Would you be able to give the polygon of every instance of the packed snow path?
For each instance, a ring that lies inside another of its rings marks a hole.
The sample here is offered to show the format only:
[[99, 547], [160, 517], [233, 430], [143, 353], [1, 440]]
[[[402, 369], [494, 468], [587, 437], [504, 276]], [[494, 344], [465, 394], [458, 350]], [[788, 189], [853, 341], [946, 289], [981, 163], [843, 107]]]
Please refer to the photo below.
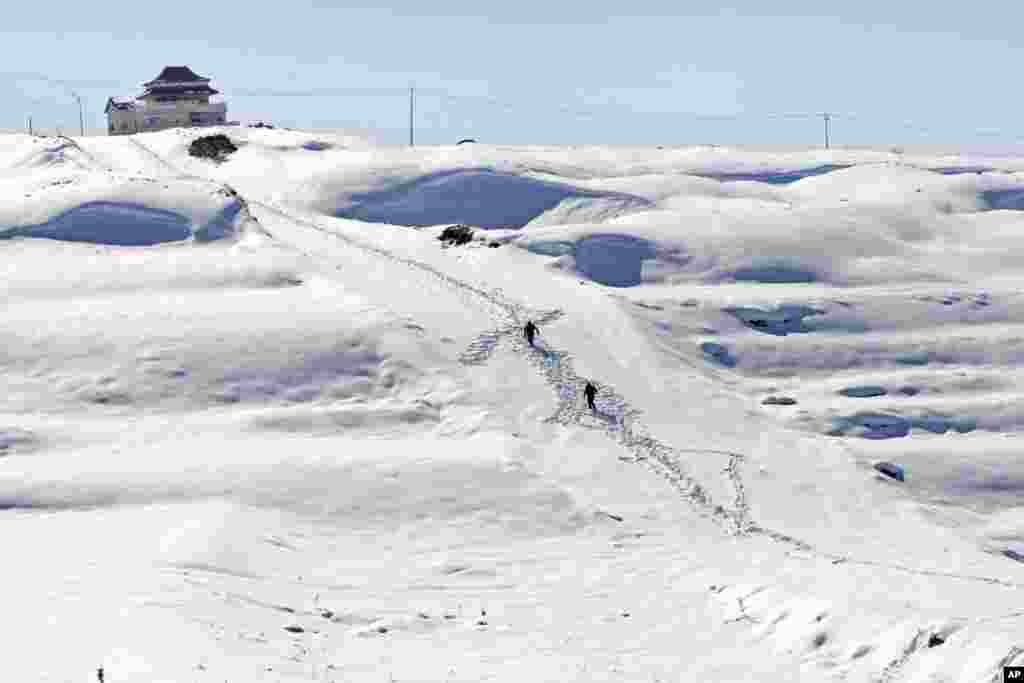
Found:
[[[367, 251], [431, 276], [459, 293], [464, 301], [483, 308], [495, 318], [496, 328], [480, 333], [459, 357], [464, 365], [485, 364], [502, 341], [507, 340], [539, 371], [558, 396], [559, 405], [546, 422], [580, 427], [602, 431], [630, 451], [636, 460], [642, 462], [667, 481], [695, 509], [733, 535], [762, 535], [811, 556], [828, 560], [835, 565], [846, 563], [918, 575], [979, 582], [1011, 588], [1021, 588], [1019, 584], [992, 577], [926, 570], [823, 551], [798, 538], [761, 526], [751, 519], [747, 492], [740, 469], [744, 454], [712, 449], [675, 448], [655, 438], [638, 419], [640, 412], [612, 387], [593, 379], [598, 388], [595, 414], [583, 407], [580, 393], [585, 380], [574, 371], [571, 354], [557, 349], [542, 339], [531, 350], [523, 337], [523, 327], [530, 318], [542, 328], [564, 316], [561, 310], [534, 310], [506, 299], [500, 289], [488, 291], [448, 275], [431, 266], [341, 234], [323, 226], [313, 217], [302, 217], [273, 204], [252, 202], [292, 222], [331, 236], [351, 247]], [[731, 510], [715, 502], [702, 485], [687, 472], [683, 463], [685, 454], [719, 455], [729, 459], [723, 471], [728, 478], [734, 491]]]
[[[565, 425], [574, 424], [592, 429], [600, 429], [619, 442], [671, 484], [692, 505], [704, 516], [709, 517], [732, 533], [745, 534], [747, 513], [742, 485], [737, 486], [737, 502], [743, 507], [737, 511], [728, 510], [712, 501], [706, 490], [683, 468], [681, 452], [720, 454], [738, 461], [742, 456], [734, 453], [701, 449], [679, 450], [671, 447], [650, 436], [635, 417], [640, 413], [609, 385], [599, 384], [600, 418], [594, 418], [580, 405], [578, 390], [584, 381], [572, 369], [572, 357], [567, 353], [544, 347], [531, 349], [530, 362], [540, 370], [559, 397], [559, 408], [545, 421]], [[249, 201], [294, 223], [332, 236], [349, 246], [366, 251], [425, 273], [440, 280], [477, 306], [481, 306], [496, 320], [497, 328], [481, 333], [459, 357], [464, 365], [480, 365], [489, 359], [502, 339], [511, 339], [515, 350], [522, 352], [528, 346], [521, 336], [526, 320], [533, 320], [542, 327], [563, 317], [562, 310], [536, 311], [505, 299], [499, 290], [487, 291], [455, 278], [419, 261], [399, 256], [380, 248], [327, 229], [311, 218], [301, 217], [272, 204]]]

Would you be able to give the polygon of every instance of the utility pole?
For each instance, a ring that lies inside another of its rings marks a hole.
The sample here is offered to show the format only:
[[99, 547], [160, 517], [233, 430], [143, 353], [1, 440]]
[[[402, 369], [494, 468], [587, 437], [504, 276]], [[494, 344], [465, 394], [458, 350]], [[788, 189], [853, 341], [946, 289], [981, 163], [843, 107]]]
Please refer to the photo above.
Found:
[[81, 97], [76, 93], [72, 92], [73, 97], [75, 98], [78, 104], [79, 111], [80, 127], [80, 135], [84, 138], [84, 114]]
[[414, 88], [411, 84], [409, 94], [409, 146], [414, 147]]
[[33, 125], [32, 116], [28, 116], [28, 131], [30, 136], [34, 135], [33, 130]]
[[830, 123], [831, 115], [828, 113], [824, 113], [820, 116], [822, 116], [824, 124], [824, 145], [825, 149], [830, 149]]

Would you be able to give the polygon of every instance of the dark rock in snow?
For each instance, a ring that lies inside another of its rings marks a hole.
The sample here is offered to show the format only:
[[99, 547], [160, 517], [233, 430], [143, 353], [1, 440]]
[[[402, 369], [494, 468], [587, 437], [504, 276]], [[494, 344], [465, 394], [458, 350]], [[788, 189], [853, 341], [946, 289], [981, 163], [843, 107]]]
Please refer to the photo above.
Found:
[[33, 450], [39, 445], [39, 441], [35, 435], [29, 431], [17, 428], [4, 428], [0, 427], [0, 457], [22, 450]]
[[702, 352], [708, 357], [716, 361], [720, 364], [726, 367], [735, 367], [738, 361], [726, 347], [720, 344], [713, 342], [703, 342], [700, 347]]
[[726, 313], [730, 314], [745, 324], [757, 331], [778, 336], [784, 336], [794, 333], [807, 333], [813, 331], [813, 327], [809, 327], [803, 322], [806, 317], [824, 315], [826, 311], [802, 305], [788, 304], [783, 304], [771, 310], [765, 310], [755, 307], [733, 306], [722, 309]]
[[1017, 562], [1024, 562], [1024, 554], [1019, 553], [1011, 549], [1006, 549], [1002, 551], [1003, 555], [1009, 559], [1013, 560]]
[[867, 385], [865, 386], [858, 386], [846, 387], [838, 392], [845, 397], [860, 398], [865, 398], [883, 396], [887, 394], [887, 390], [880, 386]]
[[873, 466], [875, 470], [898, 481], [903, 482], [904, 480], [904, 471], [902, 467], [893, 463], [887, 462], [878, 462]]
[[762, 401], [762, 405], [793, 405], [797, 403], [797, 401], [791, 397], [781, 396], [769, 396]]
[[943, 637], [937, 634], [931, 634], [929, 638], [927, 646], [931, 648], [944, 644], [945, 640]]
[[292, 633], [302, 633], [306, 630], [302, 627], [297, 625], [290, 625], [285, 627], [283, 629]]

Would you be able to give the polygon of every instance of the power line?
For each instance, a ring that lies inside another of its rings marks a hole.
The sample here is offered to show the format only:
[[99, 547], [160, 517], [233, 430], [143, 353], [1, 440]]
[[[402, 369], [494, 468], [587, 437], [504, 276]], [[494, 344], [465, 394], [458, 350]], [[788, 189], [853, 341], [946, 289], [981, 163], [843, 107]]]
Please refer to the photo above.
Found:
[[268, 97], [272, 98], [311, 97], [360, 96], [405, 96], [408, 92], [408, 88], [357, 88], [343, 87], [300, 89], [248, 88], [233, 88], [226, 88], [224, 93], [239, 97]]
[[[872, 121], [875, 126], [894, 127], [930, 136], [940, 134], [933, 128], [910, 121], [895, 121], [888, 117], [868, 116], [852, 113], [770, 112], [745, 111], [725, 113], [711, 113], [676, 111], [643, 111], [619, 102], [590, 103], [584, 101], [572, 104], [511, 101], [488, 95], [459, 94], [436, 88], [386, 87], [330, 87], [299, 89], [255, 88], [226, 88], [226, 96], [238, 98], [387, 97], [409, 97], [409, 145], [415, 144], [415, 99], [417, 95], [460, 105], [481, 105], [516, 114], [531, 111], [539, 115], [559, 114], [583, 120], [597, 121], [608, 116], [631, 118], [669, 117], [686, 121], [713, 123], [740, 123], [746, 121], [807, 121], [819, 119], [823, 122], [825, 148], [830, 149], [832, 140], [831, 124], [833, 120]], [[124, 87], [125, 82], [109, 80], [83, 80], [54, 78], [44, 73], [27, 71], [0, 71], [0, 78], [42, 81], [63, 88], [77, 101], [79, 108], [80, 130], [84, 132], [84, 105], [79, 90]], [[969, 130], [958, 130], [957, 134], [1024, 143], [1024, 136], [992, 127]]]
[[0, 71], [0, 78], [11, 80], [34, 80], [43, 81], [69, 90], [76, 89], [121, 88], [127, 86], [126, 82], [109, 80], [69, 79], [58, 79], [39, 72], [17, 71]]

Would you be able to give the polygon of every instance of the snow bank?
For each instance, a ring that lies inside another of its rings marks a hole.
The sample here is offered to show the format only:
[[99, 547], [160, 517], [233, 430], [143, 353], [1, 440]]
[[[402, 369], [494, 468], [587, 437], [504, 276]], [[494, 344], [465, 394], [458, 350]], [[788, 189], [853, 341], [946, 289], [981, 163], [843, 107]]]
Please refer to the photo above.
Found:
[[603, 217], [620, 214], [647, 205], [644, 200], [629, 195], [584, 190], [567, 184], [539, 180], [485, 168], [458, 168], [417, 177], [410, 180], [391, 178], [374, 191], [354, 194], [347, 199], [347, 206], [336, 211], [337, 216], [370, 222], [422, 226], [462, 223], [487, 229], [508, 229], [519, 228], [543, 216], [543, 222], [565, 222], [580, 217]]
[[176, 179], [160, 181], [148, 178], [81, 172], [68, 173], [58, 168], [46, 168], [40, 171], [0, 181], [0, 195], [6, 198], [0, 210], [0, 239], [27, 237], [128, 246], [139, 246], [187, 240], [208, 241], [235, 236], [243, 229], [247, 216], [239, 199], [214, 183]]
[[[292, 436], [288, 441], [263, 435], [247, 438], [236, 435], [228, 439], [191, 443], [187, 438], [115, 454], [106, 449], [86, 449], [73, 456], [50, 455], [26, 463], [21, 477], [0, 476], [0, 510], [31, 509], [60, 510], [220, 499], [237, 504], [312, 515], [356, 530], [412, 524], [431, 525], [460, 519], [480, 527], [502, 527], [505, 533], [537, 534], [570, 532], [588, 521], [568, 491], [521, 466], [509, 468], [500, 457], [481, 456], [499, 446], [492, 438], [434, 441], [430, 439], [368, 441], [339, 438], [328, 440]], [[222, 564], [214, 557], [190, 553], [178, 561]]]
[[[516, 243], [534, 253], [555, 257], [554, 267], [613, 286], [691, 282], [826, 283], [836, 285], [859, 285], [967, 278], [977, 264], [1016, 269], [1007, 250], [1016, 255], [1021, 247], [1011, 234], [1017, 219], [1003, 210], [987, 219], [987, 210], [1014, 207], [1024, 192], [1024, 175], [995, 173], [952, 176], [900, 165], [886, 164], [846, 168], [806, 177], [778, 189], [759, 182], [726, 182], [715, 185], [682, 181], [659, 181], [649, 195], [657, 208], [630, 212], [588, 225], [567, 225], [557, 229], [542, 229], [542, 219], [529, 224]], [[610, 275], [602, 265], [612, 251], [623, 272]], [[969, 264], [947, 248], [954, 243], [973, 251]], [[632, 189], [632, 182], [597, 182], [601, 185]]]

